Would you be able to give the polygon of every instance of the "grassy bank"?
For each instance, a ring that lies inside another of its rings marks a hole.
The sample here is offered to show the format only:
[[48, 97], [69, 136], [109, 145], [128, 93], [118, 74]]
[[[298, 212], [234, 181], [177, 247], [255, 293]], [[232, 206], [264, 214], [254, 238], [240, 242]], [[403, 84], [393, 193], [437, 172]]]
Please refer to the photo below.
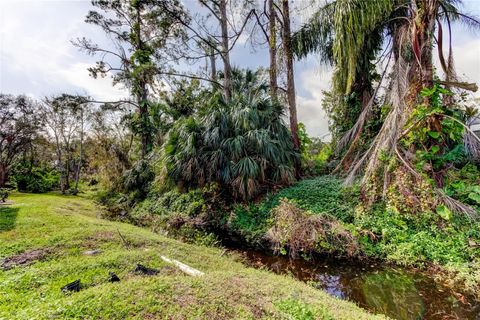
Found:
[[[3, 267], [0, 271], [0, 319], [38, 319], [57, 318], [102, 319], [254, 319], [262, 318], [281, 319], [369, 319], [376, 318], [348, 302], [337, 300], [318, 290], [291, 278], [272, 274], [266, 271], [247, 268], [231, 256], [220, 249], [185, 244], [132, 225], [98, 219], [99, 211], [91, 201], [77, 197], [54, 195], [13, 194], [14, 205], [0, 206], [0, 255]], [[206, 276], [197, 278], [186, 275], [161, 260], [161, 254], [181, 261], [204, 272]], [[158, 275], [148, 276], [132, 272], [138, 263], [159, 270]], [[63, 293], [61, 287], [77, 279], [81, 279], [81, 290], [77, 292]], [[122, 281], [112, 283], [108, 282], [108, 272], [115, 272]], [[84, 254], [90, 250], [102, 250], [94, 255]]]

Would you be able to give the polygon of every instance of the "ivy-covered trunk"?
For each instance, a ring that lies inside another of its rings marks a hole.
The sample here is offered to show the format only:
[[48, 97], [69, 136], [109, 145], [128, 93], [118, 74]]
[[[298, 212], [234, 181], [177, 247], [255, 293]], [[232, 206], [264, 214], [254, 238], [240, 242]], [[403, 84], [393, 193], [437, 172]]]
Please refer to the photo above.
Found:
[[145, 83], [141, 87], [138, 99], [137, 99], [139, 107], [138, 112], [139, 110], [139, 119], [140, 125], [139, 132], [140, 130], [141, 148], [141, 159], [145, 158], [149, 151], [150, 145], [150, 132], [149, 125], [150, 119], [149, 121], [148, 106], [148, 95]]

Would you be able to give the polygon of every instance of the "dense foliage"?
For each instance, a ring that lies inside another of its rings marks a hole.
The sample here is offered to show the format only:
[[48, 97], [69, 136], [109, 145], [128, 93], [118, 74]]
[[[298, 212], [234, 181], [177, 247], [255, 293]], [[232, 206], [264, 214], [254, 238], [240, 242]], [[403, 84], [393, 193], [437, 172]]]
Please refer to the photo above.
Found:
[[[24, 96], [0, 95], [0, 201], [7, 196], [4, 186], [16, 187], [18, 191], [39, 193], [59, 190], [66, 195], [85, 191], [108, 209], [104, 217], [130, 222], [197, 243], [216, 246], [219, 236], [286, 255], [309, 258], [319, 253], [357, 259], [378, 259], [403, 265], [421, 267], [434, 265], [457, 272], [453, 277], [476, 289], [480, 283], [480, 139], [469, 127], [477, 113], [463, 90], [475, 91], [477, 85], [462, 82], [454, 71], [452, 48], [446, 60], [442, 46], [443, 28], [451, 33], [451, 23], [459, 21], [478, 28], [480, 22], [459, 12], [457, 0], [336, 0], [323, 3], [307, 22], [290, 40], [290, 17], [274, 14], [279, 1], [269, 0], [270, 12], [259, 13], [255, 0], [242, 2], [250, 11], [239, 31], [230, 19], [226, 0], [200, 1], [209, 15], [188, 12], [180, 0], [95, 0], [85, 22], [100, 27], [112, 44], [103, 48], [86, 38], [78, 38], [73, 44], [99, 59], [89, 70], [93, 77], [112, 75], [113, 84], [123, 84], [131, 94], [127, 99], [100, 102], [85, 96], [62, 94], [35, 101]], [[331, 142], [308, 136], [305, 125], [297, 124], [291, 48], [300, 59], [313, 52], [320, 54], [321, 61], [333, 66], [332, 88], [323, 95], [322, 105], [329, 118]], [[263, 31], [270, 53], [270, 71], [231, 69], [229, 54], [242, 32], [250, 32], [253, 45], [258, 27]], [[195, 63], [207, 57], [207, 66], [198, 73], [178, 73], [171, 62]], [[277, 307], [306, 318], [314, 316], [308, 307], [287, 299]], [[433, 64], [434, 48], [438, 53], [444, 79], [439, 79]], [[287, 13], [289, 1], [284, 0], [277, 13]], [[286, 90], [280, 76], [276, 72], [286, 71]], [[222, 72], [215, 69], [218, 57], [224, 64]], [[209, 17], [219, 23], [212, 26], [206, 22]], [[284, 122], [290, 114], [290, 130]], [[276, 52], [278, 46], [289, 52]]]
[[[426, 211], [419, 214], [407, 214], [391, 209], [382, 202], [367, 210], [358, 199], [359, 187], [349, 188], [342, 187], [342, 180], [332, 177], [320, 177], [315, 179], [302, 181], [267, 198], [260, 203], [243, 206], [237, 206], [227, 220], [230, 231], [253, 245], [273, 246], [279, 253], [288, 254], [293, 249], [296, 255], [309, 254], [313, 252], [382, 259], [404, 265], [427, 266], [432, 262], [458, 272], [454, 279], [466, 283], [471, 290], [477, 288], [480, 275], [475, 271], [480, 260], [478, 248], [480, 244], [480, 226], [462, 215], [451, 213], [447, 216], [438, 211]], [[476, 201], [475, 191], [480, 185], [478, 179], [478, 168], [470, 164], [455, 173], [456, 181], [444, 188], [458, 199], [469, 196], [471, 203]], [[454, 192], [460, 184], [465, 192]]]
[[293, 163], [296, 155], [293, 149], [290, 134], [282, 119], [283, 113], [282, 106], [271, 100], [268, 95], [267, 86], [263, 83], [259, 73], [250, 71], [243, 72], [237, 71], [235, 75], [232, 98], [228, 103], [218, 94], [214, 94], [198, 115], [178, 121], [170, 132], [165, 148], [167, 167], [173, 180], [191, 187], [199, 187], [211, 182], [217, 182], [236, 198], [248, 199], [257, 195], [268, 186], [285, 185], [291, 183], [294, 179]]
[[13, 169], [12, 180], [15, 184], [17, 190], [24, 192], [42, 193], [54, 190], [58, 187], [59, 183], [59, 175], [57, 171], [53, 169], [45, 167], [35, 167], [37, 166], [30, 167], [24, 163], [20, 163]]
[[0, 92], [0, 187], [4, 187], [8, 181], [8, 176], [12, 166], [22, 153], [28, 150], [38, 133], [40, 125], [40, 118], [36, 111], [36, 102], [29, 98], [23, 95], [17, 96], [2, 94]]

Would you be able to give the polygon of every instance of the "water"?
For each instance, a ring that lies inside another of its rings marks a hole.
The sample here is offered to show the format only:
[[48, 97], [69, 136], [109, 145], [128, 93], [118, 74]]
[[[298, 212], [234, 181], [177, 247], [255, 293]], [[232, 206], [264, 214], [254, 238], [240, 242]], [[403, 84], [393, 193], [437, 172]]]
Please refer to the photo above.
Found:
[[471, 296], [461, 294], [437, 283], [427, 274], [410, 270], [403, 270], [399, 268], [385, 267], [373, 264], [367, 265], [338, 260], [323, 259], [319, 261], [292, 260], [282, 256], [274, 256], [254, 251], [239, 250], [235, 252], [240, 254], [247, 265], [259, 268], [266, 268], [276, 273], [289, 274], [300, 280], [310, 283], [336, 297], [354, 302], [360, 306], [374, 313], [381, 313], [395, 319], [404, 320], [416, 319], [429, 320], [464, 319], [480, 320], [480, 303]]

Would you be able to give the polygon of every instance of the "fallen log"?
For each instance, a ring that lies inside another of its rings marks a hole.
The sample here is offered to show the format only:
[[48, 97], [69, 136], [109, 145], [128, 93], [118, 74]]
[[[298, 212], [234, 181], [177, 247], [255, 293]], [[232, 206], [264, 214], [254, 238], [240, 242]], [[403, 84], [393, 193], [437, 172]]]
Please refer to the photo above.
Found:
[[180, 270], [189, 275], [194, 276], [202, 276], [205, 274], [204, 273], [185, 264], [179, 261], [172, 259], [170, 259], [164, 256], [160, 256], [162, 260], [168, 263], [173, 264], [179, 268]]

